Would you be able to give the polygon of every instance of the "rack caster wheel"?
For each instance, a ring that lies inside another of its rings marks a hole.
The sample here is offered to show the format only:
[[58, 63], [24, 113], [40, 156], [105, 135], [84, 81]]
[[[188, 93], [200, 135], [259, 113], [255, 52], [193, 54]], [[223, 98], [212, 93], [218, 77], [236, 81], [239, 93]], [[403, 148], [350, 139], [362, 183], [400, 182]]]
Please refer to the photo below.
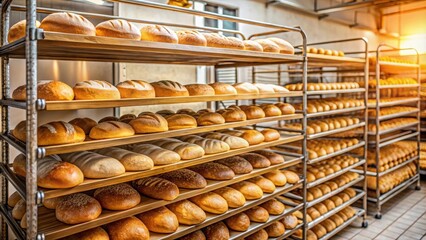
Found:
[[418, 191], [421, 190], [421, 186], [416, 186], [415, 189], [416, 190]]
[[364, 228], [367, 228], [368, 226], [368, 221], [363, 221], [361, 226]]
[[382, 217], [381, 213], [377, 213], [375, 216], [376, 219], [381, 219]]

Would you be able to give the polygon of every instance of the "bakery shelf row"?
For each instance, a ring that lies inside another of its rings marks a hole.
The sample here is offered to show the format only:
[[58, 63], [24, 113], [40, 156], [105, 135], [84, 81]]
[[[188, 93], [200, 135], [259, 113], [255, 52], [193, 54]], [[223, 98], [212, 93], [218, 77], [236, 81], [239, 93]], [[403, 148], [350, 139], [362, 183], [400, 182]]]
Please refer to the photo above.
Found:
[[325, 235], [318, 239], [322, 240], [326, 240], [331, 238], [338, 233], [351, 224], [358, 218], [365, 214], [365, 212], [366, 210], [353, 207], [356, 211], [356, 212], [354, 216], [347, 220], [341, 225], [335, 228], [333, 231], [329, 232]]
[[375, 197], [373, 193], [371, 197], [370, 195], [368, 198], [368, 200], [375, 203], [379, 201], [383, 204], [389, 200], [396, 196], [401, 192], [419, 181], [420, 180], [420, 176], [421, 175], [417, 174], [415, 175], [409, 179], [408, 179], [397, 186], [395, 187], [391, 190], [385, 193], [380, 195], [380, 197]]

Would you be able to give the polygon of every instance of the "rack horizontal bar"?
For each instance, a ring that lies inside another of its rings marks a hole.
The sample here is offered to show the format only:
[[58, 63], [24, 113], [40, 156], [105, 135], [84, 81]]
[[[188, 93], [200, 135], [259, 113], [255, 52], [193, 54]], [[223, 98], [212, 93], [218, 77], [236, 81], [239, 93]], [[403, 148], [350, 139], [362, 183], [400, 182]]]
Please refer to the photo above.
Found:
[[[413, 177], [405, 181], [389, 191], [385, 193], [380, 195], [380, 201], [381, 205], [382, 205], [389, 200], [407, 188], [412, 185], [412, 184], [417, 182], [420, 176], [418, 173], [417, 174], [413, 176]], [[375, 202], [377, 202], [377, 198], [368, 196], [368, 201]]]
[[314, 182], [307, 183], [307, 188], [311, 188], [318, 185], [328, 181], [341, 175], [355, 168], [364, 164], [365, 162], [365, 160], [360, 160], [360, 161], [352, 165], [342, 169], [327, 176], [314, 181]]
[[[407, 98], [409, 99], [396, 100], [398, 101], [383, 102], [379, 103], [379, 107], [388, 107], [397, 105], [410, 104], [419, 101], [419, 98]], [[376, 103], [369, 103], [368, 106], [368, 108], [376, 108]]]
[[357, 88], [355, 89], [350, 89], [332, 90], [325, 90], [311, 91], [307, 91], [307, 95], [325, 95], [336, 94], [353, 93], [360, 93], [365, 92], [365, 88]]
[[344, 132], [350, 130], [365, 126], [365, 122], [359, 122], [361, 123], [351, 125], [346, 127], [335, 129], [328, 131], [312, 134], [308, 134], [307, 139], [310, 140], [314, 139], [331, 135]]
[[364, 110], [367, 108], [363, 106], [358, 106], [360, 107], [348, 108], [340, 109], [328, 111], [313, 113], [309, 113], [307, 114], [307, 118], [311, 118], [323, 116], [327, 116], [340, 114], [352, 112]]
[[[410, 127], [415, 126], [419, 124], [419, 122], [413, 122], [413, 123], [397, 126], [397, 127], [384, 130], [379, 130], [378, 134], [380, 135], [385, 134], [396, 131], [405, 129]], [[370, 131], [369, 130], [368, 135], [376, 135], [376, 132], [374, 131]]]
[[[399, 112], [394, 114], [384, 115], [379, 116], [379, 119], [380, 121], [387, 120], [391, 119], [405, 116], [417, 113], [419, 112], [418, 108], [417, 110], [403, 112]], [[373, 120], [376, 118], [373, 116], [369, 116], [370, 121], [371, 120]]]

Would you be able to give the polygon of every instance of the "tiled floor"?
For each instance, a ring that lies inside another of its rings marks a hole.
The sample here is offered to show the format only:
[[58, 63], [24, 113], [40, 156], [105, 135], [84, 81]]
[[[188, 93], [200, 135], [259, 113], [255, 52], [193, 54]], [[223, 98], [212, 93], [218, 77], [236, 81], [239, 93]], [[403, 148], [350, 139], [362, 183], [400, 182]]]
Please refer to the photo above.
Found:
[[[377, 240], [393, 240], [397, 239], [402, 240], [418, 240], [422, 239], [426, 240], [426, 181], [423, 177], [422, 182], [422, 187], [420, 191], [416, 191], [411, 187], [404, 191], [394, 198], [388, 201], [382, 208], [382, 219], [378, 220], [374, 218], [374, 212], [370, 211], [368, 218], [368, 228], [360, 228], [360, 222], [356, 222], [332, 238], [334, 240], [368, 240], [372, 239]], [[368, 205], [372, 208], [373, 210], [373, 205]]]

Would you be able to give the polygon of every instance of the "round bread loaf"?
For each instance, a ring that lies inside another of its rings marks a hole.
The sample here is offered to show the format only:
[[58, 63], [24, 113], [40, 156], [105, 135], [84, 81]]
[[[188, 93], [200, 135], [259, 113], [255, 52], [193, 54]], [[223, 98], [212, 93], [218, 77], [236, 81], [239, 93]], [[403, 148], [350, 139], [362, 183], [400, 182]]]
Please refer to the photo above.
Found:
[[148, 133], [163, 132], [169, 130], [167, 121], [164, 117], [159, 114], [149, 113], [143, 113], [145, 114], [140, 114], [137, 118], [133, 120], [129, 123], [132, 127], [134, 129], [135, 133]]
[[298, 222], [297, 217], [296, 217], [292, 215], [286, 215], [281, 221], [284, 225], [285, 229], [293, 229], [297, 226]]
[[[150, 239], [150, 235], [148, 230], [144, 223], [139, 219], [133, 216], [125, 218], [112, 223], [107, 224], [105, 227], [111, 240], [122, 240], [131, 239], [146, 240]], [[96, 237], [92, 239], [97, 239]]]
[[337, 227], [335, 223], [331, 220], [330, 219], [326, 219], [322, 222], [322, 226], [328, 231], [326, 232], [330, 232], [332, 231]]
[[277, 106], [281, 111], [283, 115], [287, 115], [296, 113], [295, 112], [295, 109], [291, 104], [285, 103], [276, 103], [275, 106]]
[[285, 209], [285, 205], [281, 202], [275, 199], [271, 199], [260, 205], [260, 206], [266, 209], [270, 215], [279, 215], [283, 213]]
[[258, 206], [255, 206], [245, 211], [245, 215], [246, 213], [250, 220], [250, 221], [255, 222], [260, 222], [260, 223], [268, 221], [269, 217], [269, 214], [267, 210], [262, 207]]
[[279, 49], [280, 49], [280, 53], [285, 54], [294, 54], [294, 47], [288, 42], [282, 39], [273, 37], [274, 38], [269, 38], [267, 39], [273, 42], [278, 45]]
[[271, 164], [269, 160], [265, 157], [259, 154], [255, 153], [243, 153], [245, 154], [240, 154], [239, 157], [241, 157], [248, 161], [252, 166], [254, 169], [261, 168], [269, 167]]
[[85, 133], [87, 135], [89, 134], [91, 129], [97, 125], [97, 122], [94, 120], [90, 118], [76, 118], [68, 122], [71, 124], [80, 127]]
[[222, 197], [220, 195], [213, 192], [209, 192], [191, 198], [190, 200], [196, 204], [204, 210], [204, 211], [215, 214], [220, 214], [224, 213], [229, 210], [228, 209], [227, 201]]
[[201, 223], [206, 219], [206, 215], [204, 211], [199, 207], [195, 204], [190, 201], [186, 200], [185, 200], [177, 202], [167, 205], [167, 208], [175, 214], [179, 222], [179, 224], [189, 225], [193, 225]]
[[206, 163], [190, 167], [191, 170], [196, 172], [202, 175], [204, 178], [214, 180], [219, 180], [219, 181], [223, 180], [227, 180], [231, 179], [235, 177], [235, 173], [228, 167], [219, 163], [209, 162], [210, 163]]
[[264, 112], [266, 117], [271, 117], [278, 116], [282, 115], [280, 108], [272, 104], [268, 104], [266, 105], [262, 105], [261, 107]]
[[63, 197], [59, 197], [47, 199], [46, 198], [43, 202], [43, 206], [47, 208], [48, 209], [56, 209], [57, 205], [67, 196], [61, 196]]
[[85, 222], [96, 219], [102, 212], [102, 208], [99, 202], [95, 199], [85, 194], [81, 193], [77, 193], [65, 197], [57, 206], [55, 210], [55, 214], [57, 219], [62, 222], [68, 224], [76, 224]]
[[8, 206], [13, 208], [22, 198], [18, 192], [16, 191], [14, 192], [8, 197], [7, 204]]
[[262, 108], [261, 108], [257, 106], [247, 106], [249, 107], [242, 108], [242, 109], [246, 115], [246, 116], [248, 120], [253, 119], [258, 119], [263, 118], [265, 117], [265, 113], [263, 112]]
[[246, 231], [250, 226], [250, 220], [248, 216], [244, 213], [240, 213], [226, 219], [225, 222], [229, 229], [240, 232]]
[[274, 170], [267, 173], [263, 174], [263, 178], [264, 177], [268, 179], [273, 182], [275, 186], [282, 186], [286, 185], [287, 181], [287, 180], [284, 174], [278, 170]]
[[113, 19], [115, 20], [110, 20], [99, 23], [96, 27], [96, 35], [99, 36], [130, 39], [135, 40], [140, 40], [141, 38], [141, 34], [139, 30], [134, 24], [122, 19]]
[[98, 123], [106, 122], [111, 121], [119, 121], [119, 118], [118, 118], [114, 116], [109, 116], [105, 117], [99, 120]]
[[203, 176], [196, 172], [192, 171], [188, 169], [181, 169], [162, 174], [158, 177], [165, 179], [174, 183], [175, 184], [180, 188], [193, 189], [199, 189], [204, 188], [207, 186], [207, 182]]
[[277, 237], [278, 237], [284, 234], [285, 230], [285, 228], [283, 224], [279, 221], [277, 221], [273, 223], [265, 228], [265, 230], [270, 238]]
[[223, 222], [219, 222], [208, 226], [203, 229], [203, 231], [207, 240], [226, 240], [230, 238], [230, 234], [228, 229], [224, 223]]
[[282, 172], [286, 177], [288, 183], [293, 184], [297, 183], [300, 179], [299, 175], [296, 173], [292, 171], [286, 170], [282, 170]]
[[237, 156], [232, 156], [234, 157], [231, 157], [223, 159], [216, 161], [218, 163], [224, 165], [228, 167], [236, 174], [244, 174], [249, 173], [253, 171], [253, 169], [252, 165], [248, 161], [241, 157]]
[[[174, 111], [166, 109], [167, 110], [161, 110], [156, 112], [156, 114], [158, 114], [164, 117], [171, 115], [176, 114]], [[146, 114], [152, 114], [152, 112], [143, 112], [138, 115], [140, 116]]]
[[264, 229], [260, 229], [260, 230], [246, 237], [245, 240], [268, 240], [269, 238], [268, 234]]
[[[92, 239], [101, 240], [122, 240], [127, 238], [120, 238], [111, 236], [111, 238], [108, 234], [102, 227], [95, 227], [97, 228], [90, 229], [73, 235], [63, 238], [63, 240], [94, 240]], [[147, 239], [145, 238], [140, 238], [143, 239]]]
[[218, 82], [214, 82], [216, 83], [209, 84], [214, 90], [215, 91], [215, 95], [233, 95], [237, 94], [237, 90], [231, 85], [226, 83]]
[[113, 121], [109, 121], [107, 122], [103, 122], [92, 128], [89, 135], [91, 139], [104, 139], [115, 138], [126, 137], [134, 135], [135, 133], [134, 129], [128, 124], [121, 122]]
[[136, 115], [134, 114], [124, 114], [126, 115], [122, 115], [119, 119], [120, 122], [129, 123], [131, 120], [136, 119]]
[[115, 86], [108, 82], [99, 80], [89, 80], [87, 81], [80, 82], [75, 85], [73, 89], [75, 96], [75, 100], [84, 100], [105, 99], [120, 99], [120, 92]]
[[202, 46], [207, 46], [207, 41], [205, 37], [202, 34], [195, 30], [185, 30], [183, 31], [178, 31], [176, 32], [178, 39], [178, 43], [181, 44], [187, 45]]
[[263, 134], [264, 138], [264, 142], [269, 142], [274, 141], [280, 139], [281, 135], [280, 134], [277, 130], [273, 129], [265, 129], [260, 132]]
[[[65, 83], [58, 81], [55, 80], [51, 81], [39, 81], [37, 85], [37, 98], [46, 100], [47, 101], [68, 101], [74, 99], [74, 91], [70, 86]], [[24, 86], [20, 86], [13, 91], [12, 96], [13, 99], [19, 101], [26, 101], [26, 93], [27, 89], [26, 85], [22, 85]]]
[[26, 211], [26, 201], [24, 199], [20, 199], [15, 205], [12, 210], [12, 214], [13, 218], [17, 220], [21, 220], [23, 218]]
[[237, 208], [242, 206], [245, 204], [246, 200], [243, 194], [240, 192], [230, 187], [224, 187], [213, 191], [216, 193], [220, 195], [227, 201], [228, 207], [233, 208]]
[[[37, 130], [38, 144], [40, 146], [53, 145], [73, 143], [82, 142], [85, 140], [85, 134], [83, 130], [79, 127], [62, 121], [52, 122], [39, 126]], [[13, 131], [13, 135], [20, 140], [26, 142], [26, 123], [21, 121]]]
[[264, 193], [272, 193], [274, 192], [276, 188], [272, 181], [269, 180], [261, 176], [257, 176], [247, 180], [253, 183], [254, 183], [260, 187]]
[[185, 87], [188, 91], [190, 96], [210, 96], [215, 95], [215, 90], [210, 86], [206, 84], [189, 84], [185, 85]]
[[182, 129], [193, 128], [197, 127], [197, 120], [193, 117], [189, 115], [185, 114], [176, 114], [168, 116], [166, 118], [168, 125], [169, 130], [177, 130]]
[[284, 157], [282, 155], [272, 152], [274, 151], [268, 150], [258, 150], [253, 152], [253, 153], [259, 154], [267, 158], [271, 163], [271, 165], [274, 165], [279, 164], [284, 162]]
[[226, 122], [232, 122], [243, 121], [247, 120], [246, 114], [241, 110], [239, 109], [227, 109], [222, 113], [221, 113]]
[[206, 240], [206, 236], [204, 234], [201, 230], [197, 230], [197, 231], [191, 233], [184, 236], [178, 239], [181, 240]]
[[[11, 43], [15, 41], [25, 37], [26, 35], [26, 20], [24, 19], [15, 24], [9, 29], [8, 38], [8, 43]], [[36, 28], [39, 28], [40, 26], [40, 22], [36, 20]]]
[[145, 225], [148, 229], [149, 231], [157, 233], [172, 233], [176, 231], [179, 226], [179, 223], [176, 215], [171, 211], [165, 207], [161, 207], [156, 209], [145, 212], [138, 215], [137, 216]]
[[220, 124], [226, 123], [224, 118], [221, 114], [217, 113], [208, 112], [201, 114], [197, 119], [197, 124], [200, 126], [206, 126]]
[[155, 91], [151, 84], [141, 80], [127, 80], [117, 84], [117, 86], [116, 86], [120, 93], [121, 98], [154, 98], [155, 96]]
[[263, 134], [256, 130], [248, 129], [250, 130], [244, 130], [243, 129], [242, 134], [237, 134], [237, 136], [244, 138], [249, 144], [250, 145], [256, 145], [261, 143], [264, 142], [265, 138]]
[[245, 181], [241, 181], [243, 182], [236, 183], [230, 186], [233, 188], [237, 190], [243, 194], [246, 200], [250, 200], [257, 199], [261, 198], [263, 196], [263, 192], [261, 188], [257, 185], [251, 182]]
[[262, 44], [261, 46], [258, 42], [251, 40], [244, 40], [243, 42], [244, 46], [244, 50], [252, 51], [263, 52], [263, 49]]
[[141, 33], [141, 40], [144, 41], [163, 42], [168, 43], [172, 43], [177, 44], [178, 42], [178, 37], [176, 33], [172, 30], [167, 27], [158, 25], [145, 25], [140, 29]]
[[140, 194], [127, 183], [120, 184], [104, 187], [97, 189], [94, 193], [94, 198], [99, 201], [99, 202], [104, 209], [113, 210], [124, 210], [129, 209], [135, 206], [140, 203], [141, 199]]
[[259, 94], [259, 89], [251, 83], [247, 82], [240, 82], [242, 83], [237, 83], [233, 85], [233, 86], [236, 90], [238, 94]]
[[173, 183], [167, 180], [161, 178], [155, 177], [151, 177], [147, 178], [141, 179], [133, 181], [133, 186], [142, 194], [152, 198], [170, 201], [173, 200], [179, 196], [179, 188]]
[[152, 83], [151, 84], [155, 90], [156, 97], [168, 97], [185, 96], [189, 96], [189, 93], [185, 86], [181, 85], [180, 83], [168, 80], [162, 80], [164, 81], [160, 81]]
[[280, 53], [280, 48], [277, 44], [270, 40], [266, 39], [256, 39], [258, 40], [254, 40], [262, 46], [264, 52], [275, 53]]
[[50, 14], [43, 19], [40, 26], [44, 31], [57, 32], [61, 32], [66, 33], [87, 35], [92, 36], [96, 36], [96, 30], [94, 25], [88, 20], [84, 17], [80, 15], [68, 12], [62, 12]]

